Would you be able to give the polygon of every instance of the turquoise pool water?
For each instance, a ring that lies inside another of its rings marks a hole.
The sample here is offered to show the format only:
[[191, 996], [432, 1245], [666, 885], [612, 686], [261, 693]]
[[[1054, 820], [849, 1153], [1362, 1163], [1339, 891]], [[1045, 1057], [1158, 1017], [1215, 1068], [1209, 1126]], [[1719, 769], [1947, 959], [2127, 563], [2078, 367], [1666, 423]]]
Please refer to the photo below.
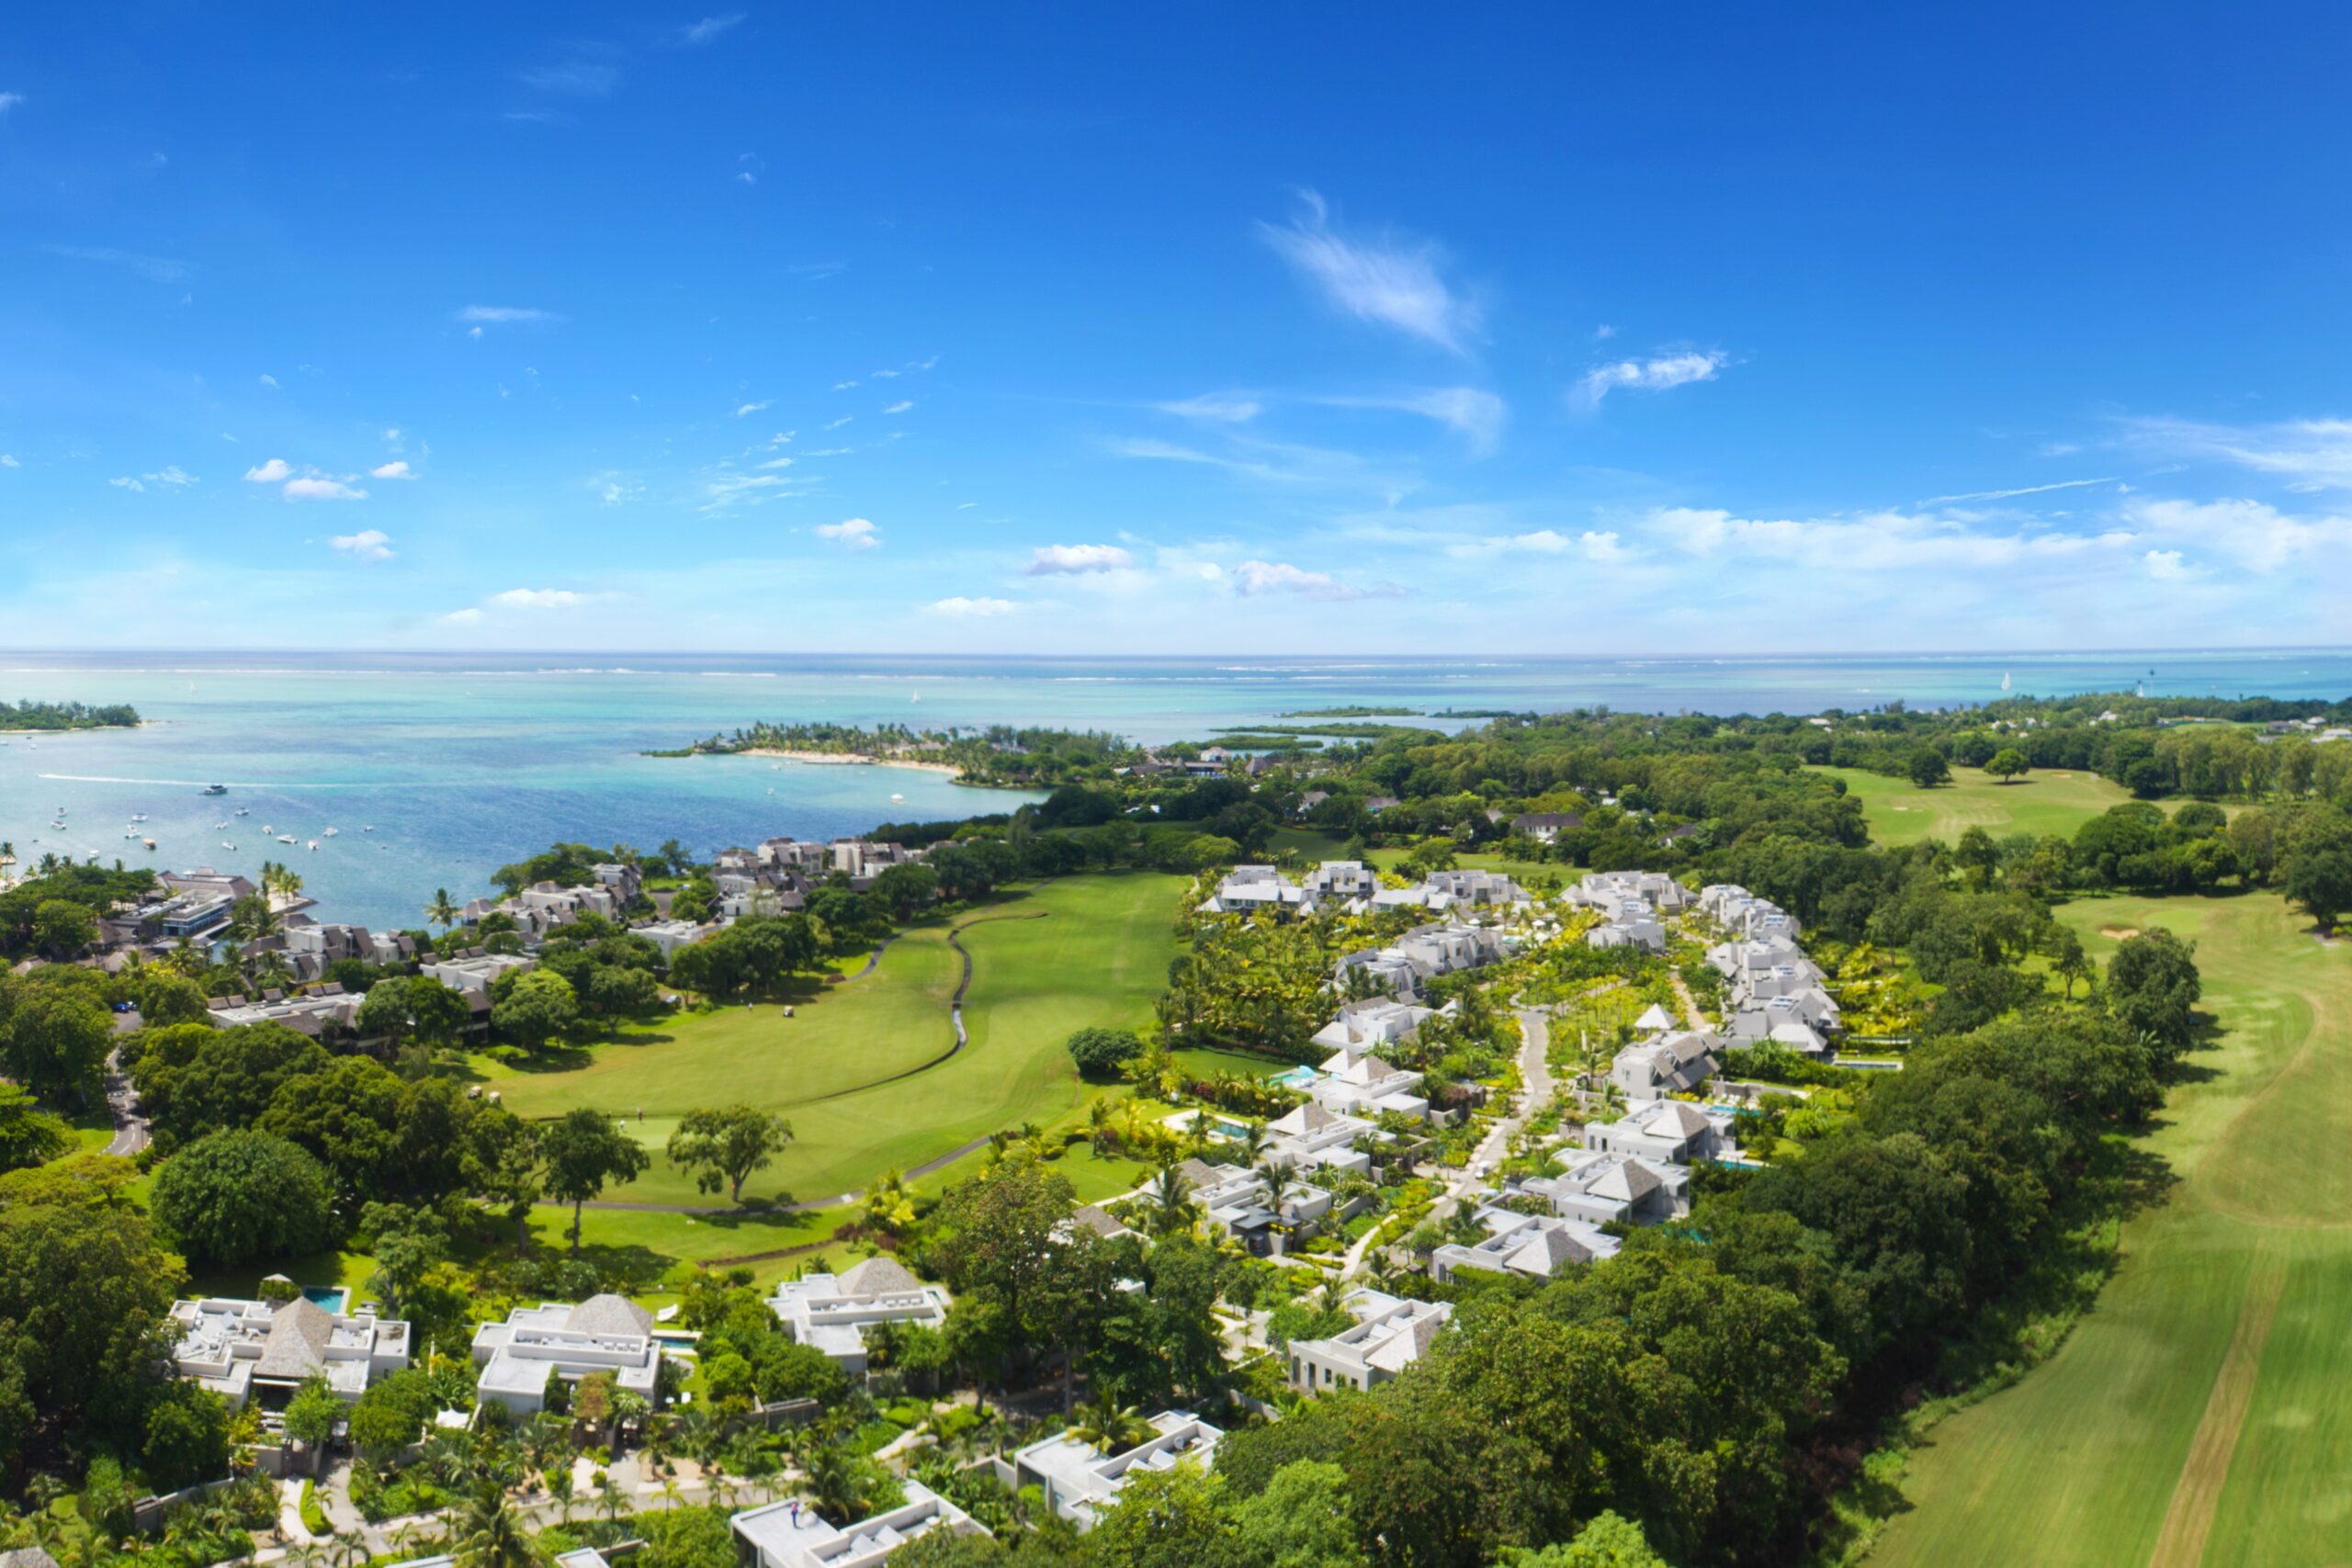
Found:
[[339, 1287], [305, 1287], [302, 1292], [303, 1297], [329, 1313], [341, 1315], [347, 1310], [350, 1295], [348, 1289]]
[[1302, 1089], [1311, 1086], [1320, 1076], [1317, 1069], [1304, 1065], [1270, 1077], [1268, 1082], [1285, 1088]]

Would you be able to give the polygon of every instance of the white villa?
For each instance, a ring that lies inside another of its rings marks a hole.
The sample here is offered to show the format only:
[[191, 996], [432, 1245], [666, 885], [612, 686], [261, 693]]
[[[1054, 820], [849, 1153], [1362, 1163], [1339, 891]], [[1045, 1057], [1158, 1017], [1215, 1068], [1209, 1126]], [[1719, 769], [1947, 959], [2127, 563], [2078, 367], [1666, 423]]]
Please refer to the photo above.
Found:
[[536, 966], [536, 960], [522, 956], [473, 950], [420, 964], [419, 975], [458, 993], [475, 1015], [487, 1014], [491, 1006], [491, 986], [498, 976], [511, 970], [528, 970]]
[[1672, 1100], [1656, 1100], [1636, 1107], [1615, 1122], [1585, 1124], [1580, 1134], [1584, 1147], [1596, 1153], [1634, 1156], [1648, 1161], [1686, 1166], [1701, 1159], [1734, 1159], [1739, 1156], [1732, 1134], [1734, 1114], [1726, 1110]]
[[572, 1383], [599, 1371], [614, 1372], [617, 1386], [653, 1400], [658, 1396], [661, 1346], [653, 1337], [653, 1318], [642, 1308], [615, 1294], [600, 1294], [576, 1305], [548, 1303], [514, 1309], [506, 1321], [480, 1324], [472, 1341], [472, 1359], [479, 1367], [478, 1398], [496, 1401], [514, 1416], [527, 1416], [542, 1410], [550, 1376]]
[[1428, 1019], [1437, 1015], [1431, 1009], [1387, 997], [1342, 1003], [1335, 1018], [1311, 1037], [1311, 1043], [1340, 1054], [1323, 1065], [1321, 1071], [1333, 1072], [1347, 1065], [1342, 1057], [1408, 1041]]
[[1668, 915], [1679, 913], [1702, 901], [1673, 877], [1662, 873], [1633, 871], [1590, 873], [1566, 896], [1569, 901], [1614, 916], [1629, 906], [1638, 905], [1648, 910]]
[[1199, 907], [1204, 913], [1251, 914], [1270, 910], [1277, 912], [1312, 912], [1313, 899], [1271, 864], [1238, 865], [1220, 881], [1215, 893]]
[[1702, 905], [1736, 935], [1710, 950], [1707, 960], [1726, 981], [1727, 1012], [1724, 1032], [1730, 1043], [1746, 1044], [1770, 1041], [1808, 1055], [1827, 1053], [1830, 1039], [1842, 1026], [1839, 1006], [1828, 993], [1826, 978], [1798, 945], [1798, 923], [1777, 906], [1733, 885], [1713, 885], [1702, 893]]
[[1398, 1375], [1423, 1354], [1453, 1314], [1452, 1303], [1408, 1301], [1368, 1288], [1351, 1292], [1344, 1305], [1357, 1322], [1337, 1335], [1322, 1339], [1291, 1341], [1287, 1348], [1289, 1380], [1301, 1392], [1318, 1393], [1339, 1386], [1364, 1390]]
[[1224, 1431], [1184, 1411], [1165, 1411], [1150, 1419], [1151, 1437], [1120, 1453], [1107, 1454], [1067, 1431], [1018, 1450], [1012, 1461], [1010, 1483], [1013, 1489], [1037, 1485], [1048, 1507], [1081, 1531], [1091, 1529], [1101, 1511], [1113, 1505], [1131, 1475], [1144, 1471], [1166, 1471], [1187, 1460], [1210, 1469]]
[[1520, 1183], [1515, 1191], [1544, 1198], [1558, 1216], [1600, 1224], [1617, 1222], [1642, 1225], [1681, 1216], [1689, 1212], [1689, 1168], [1632, 1156], [1583, 1151], [1569, 1154], [1567, 1168], [1558, 1176], [1529, 1179]]
[[1328, 1111], [1374, 1119], [1383, 1111], [1393, 1111], [1418, 1119], [1426, 1119], [1430, 1103], [1419, 1092], [1421, 1074], [1400, 1068], [1371, 1055], [1357, 1055], [1335, 1068], [1330, 1065], [1351, 1054], [1343, 1052], [1326, 1062], [1322, 1075], [1306, 1091]]
[[1498, 962], [1504, 954], [1503, 936], [1493, 929], [1456, 922], [1420, 926], [1403, 934], [1386, 947], [1364, 950], [1344, 956], [1337, 965], [1336, 979], [1344, 989], [1353, 970], [1364, 970], [1378, 991], [1400, 999], [1418, 996], [1428, 979]]
[[842, 1529], [824, 1522], [812, 1507], [790, 1499], [734, 1514], [730, 1523], [743, 1559], [751, 1568], [876, 1568], [902, 1545], [934, 1529], [967, 1535], [989, 1533], [957, 1506], [910, 1478], [901, 1483], [905, 1501], [899, 1506]]
[[1715, 1053], [1723, 1043], [1715, 1035], [1687, 1031], [1669, 1031], [1625, 1047], [1613, 1057], [1609, 1079], [1630, 1100], [1645, 1101], [1693, 1091], [1717, 1070]]
[[322, 1377], [345, 1402], [356, 1402], [375, 1380], [410, 1365], [410, 1325], [365, 1311], [348, 1315], [331, 1313], [313, 1301], [299, 1298], [282, 1303], [215, 1297], [175, 1302], [169, 1316], [178, 1337], [172, 1355], [177, 1375], [220, 1394], [233, 1409], [258, 1396], [266, 1405], [279, 1404], [311, 1377]]
[[1430, 1276], [1441, 1283], [1452, 1280], [1456, 1271], [1467, 1268], [1546, 1280], [1564, 1268], [1614, 1256], [1622, 1243], [1589, 1221], [1573, 1218], [1527, 1215], [1491, 1203], [1477, 1210], [1475, 1217], [1488, 1229], [1487, 1238], [1472, 1246], [1452, 1244], [1439, 1247], [1431, 1254]]
[[1331, 1111], [1311, 1100], [1266, 1125], [1272, 1141], [1264, 1157], [1274, 1163], [1299, 1168], [1317, 1168], [1368, 1173], [1371, 1168], [1371, 1156], [1353, 1147], [1356, 1139], [1366, 1135], [1380, 1136], [1374, 1122]]
[[795, 1341], [819, 1348], [854, 1377], [867, 1371], [866, 1331], [882, 1323], [910, 1323], [935, 1329], [944, 1325], [950, 1297], [942, 1287], [922, 1283], [893, 1258], [878, 1257], [863, 1260], [838, 1276], [821, 1273], [782, 1282], [768, 1304]]

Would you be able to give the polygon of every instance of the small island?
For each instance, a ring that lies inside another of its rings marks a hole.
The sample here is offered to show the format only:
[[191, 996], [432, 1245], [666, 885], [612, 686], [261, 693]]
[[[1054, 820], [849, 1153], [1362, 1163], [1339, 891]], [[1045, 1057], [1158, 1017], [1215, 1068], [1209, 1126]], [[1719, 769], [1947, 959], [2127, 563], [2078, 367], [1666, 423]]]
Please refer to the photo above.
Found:
[[985, 787], [1034, 788], [1104, 776], [1140, 753], [1124, 738], [1107, 733], [996, 726], [918, 730], [899, 724], [868, 728], [823, 723], [778, 724], [761, 722], [723, 736], [717, 734], [682, 748], [646, 752], [650, 756], [744, 755], [772, 757], [809, 764], [894, 766], [939, 773], [962, 784]]
[[92, 705], [77, 702], [39, 702], [21, 700], [12, 704], [0, 701], [0, 732], [55, 732], [115, 728], [136, 728], [142, 722], [136, 709], [128, 705]]

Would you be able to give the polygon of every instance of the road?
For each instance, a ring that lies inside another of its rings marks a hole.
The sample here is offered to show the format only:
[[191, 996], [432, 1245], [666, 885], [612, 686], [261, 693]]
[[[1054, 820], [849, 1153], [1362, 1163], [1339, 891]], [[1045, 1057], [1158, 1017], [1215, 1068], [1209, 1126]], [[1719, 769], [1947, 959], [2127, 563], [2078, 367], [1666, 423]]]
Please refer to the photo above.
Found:
[[115, 1125], [115, 1134], [104, 1152], [111, 1156], [134, 1156], [146, 1147], [151, 1140], [149, 1122], [138, 1112], [136, 1092], [119, 1067], [119, 1048], [107, 1057], [105, 1091]]

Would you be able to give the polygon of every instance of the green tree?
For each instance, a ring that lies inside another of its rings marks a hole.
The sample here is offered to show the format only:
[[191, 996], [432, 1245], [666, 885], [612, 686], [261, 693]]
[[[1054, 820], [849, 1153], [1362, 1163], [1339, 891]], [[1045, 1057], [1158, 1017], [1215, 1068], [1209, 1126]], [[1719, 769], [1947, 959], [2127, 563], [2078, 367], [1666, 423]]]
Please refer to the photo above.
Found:
[[572, 986], [559, 974], [544, 969], [525, 973], [509, 971], [496, 984], [491, 1021], [501, 1033], [533, 1052], [574, 1029], [579, 1020], [578, 1000]]
[[387, 1040], [395, 1049], [412, 1041], [432, 1049], [453, 1046], [471, 1015], [463, 998], [456, 992], [424, 976], [390, 976], [379, 980], [368, 992], [355, 1017], [355, 1029], [362, 1038]]
[[332, 1238], [332, 1189], [326, 1171], [309, 1152], [272, 1134], [255, 1129], [219, 1133], [198, 1141], [164, 1163], [155, 1179], [152, 1205], [158, 1224], [191, 1260], [209, 1266], [229, 1266], [259, 1258], [276, 1258], [316, 1251]]
[[1570, 1542], [1554, 1544], [1540, 1550], [1511, 1549], [1499, 1561], [1498, 1568], [1670, 1568], [1666, 1560], [1652, 1550], [1639, 1525], [1612, 1511], [1603, 1511], [1584, 1527]]
[[163, 1383], [146, 1415], [140, 1458], [150, 1482], [158, 1491], [170, 1491], [224, 1477], [230, 1472], [230, 1412], [220, 1395], [193, 1383], [175, 1380]]
[[1265, 1490], [1234, 1506], [1230, 1562], [1237, 1568], [1363, 1568], [1370, 1561], [1360, 1542], [1345, 1471], [1336, 1464], [1303, 1459], [1277, 1470]]
[[2030, 771], [2030, 762], [2023, 752], [2014, 748], [2006, 748], [1993, 754], [1984, 764], [1984, 771], [2003, 784], [2008, 784]]
[[1114, 1077], [1122, 1065], [1143, 1052], [1143, 1042], [1133, 1031], [1088, 1026], [1072, 1032], [1066, 1044], [1080, 1073], [1089, 1077]]
[[34, 1097], [15, 1084], [0, 1083], [0, 1171], [39, 1166], [65, 1153], [75, 1142], [72, 1126], [61, 1117], [41, 1110]]
[[559, 1201], [573, 1204], [574, 1215], [571, 1230], [571, 1250], [576, 1257], [581, 1244], [581, 1215], [585, 1201], [597, 1198], [609, 1181], [628, 1182], [641, 1174], [651, 1162], [647, 1151], [603, 1113], [587, 1107], [572, 1111], [547, 1129], [540, 1140], [548, 1193]]
[[283, 1431], [288, 1439], [303, 1444], [310, 1455], [312, 1471], [318, 1470], [324, 1446], [345, 1414], [345, 1404], [322, 1377], [314, 1376], [303, 1382], [289, 1400], [283, 1413]]
[[390, 1374], [369, 1386], [352, 1408], [348, 1425], [353, 1442], [365, 1453], [381, 1460], [417, 1440], [441, 1403], [429, 1373], [414, 1366]]
[[0, 1009], [12, 995], [15, 1006], [0, 1012], [0, 1066], [23, 1087], [53, 1102], [70, 1096], [85, 1103], [95, 1097], [113, 1040], [110, 1016], [103, 1006], [85, 992], [61, 985], [28, 983], [15, 986], [0, 998]]
[[1921, 747], [1911, 753], [1906, 765], [1907, 775], [1916, 787], [1926, 789], [1951, 783], [1951, 777], [1949, 762], [1941, 753], [1929, 747]]
[[536, 1568], [544, 1555], [531, 1537], [526, 1522], [511, 1504], [503, 1489], [494, 1483], [483, 1483], [451, 1523], [456, 1568]]
[[1134, 1470], [1113, 1506], [1102, 1512], [1085, 1539], [1080, 1561], [1091, 1568], [1224, 1568], [1234, 1562], [1234, 1522], [1222, 1478], [1187, 1460], [1165, 1471]]
[[743, 1183], [757, 1171], [767, 1168], [792, 1140], [791, 1125], [782, 1117], [742, 1102], [723, 1108], [696, 1110], [685, 1113], [666, 1144], [666, 1156], [673, 1165], [695, 1172], [697, 1190], [715, 1192], [725, 1187], [733, 1203], [741, 1204]]
[[389, 1316], [399, 1319], [428, 1272], [448, 1256], [449, 1239], [447, 1223], [434, 1210], [369, 1202], [362, 1211], [359, 1228], [370, 1238], [368, 1249], [378, 1263], [367, 1284], [382, 1303]]
[[2106, 989], [2109, 1008], [2120, 1022], [2153, 1046], [2162, 1060], [2172, 1061], [2186, 1054], [2193, 1041], [2193, 1009], [2201, 995], [2201, 979], [2194, 960], [2194, 946], [2162, 927], [2152, 927], [2122, 942], [2109, 963]]
[[47, 899], [37, 906], [33, 918], [34, 946], [44, 956], [62, 960], [80, 956], [97, 937], [95, 913], [84, 905], [66, 899]]
[[1988, 891], [1999, 872], [2000, 849], [1983, 826], [1972, 826], [1964, 831], [1954, 852], [1954, 860], [1968, 874], [1972, 884], [1978, 892]]
[[442, 926], [445, 930], [456, 926], [460, 917], [460, 909], [446, 888], [437, 888], [431, 902], [426, 906], [424, 912], [429, 922]]
[[2286, 896], [2308, 913], [2324, 932], [2333, 931], [2340, 916], [2352, 907], [2352, 845], [2324, 842], [2290, 851], [2284, 862]]

